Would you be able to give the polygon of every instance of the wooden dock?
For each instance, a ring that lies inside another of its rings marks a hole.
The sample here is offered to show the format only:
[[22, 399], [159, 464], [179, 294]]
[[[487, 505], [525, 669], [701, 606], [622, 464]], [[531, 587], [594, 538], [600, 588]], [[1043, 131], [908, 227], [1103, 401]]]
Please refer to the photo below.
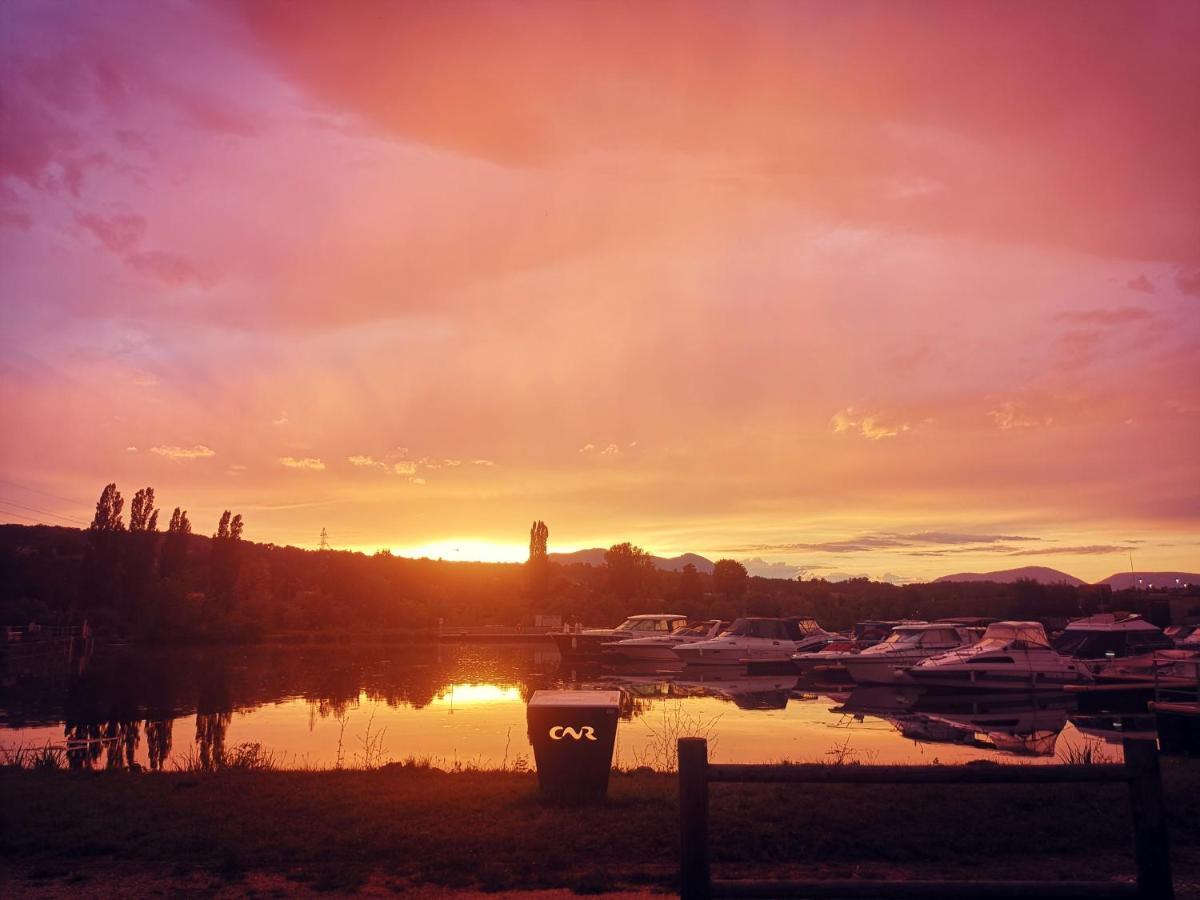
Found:
[[510, 643], [551, 642], [550, 629], [543, 626], [502, 626], [465, 628], [443, 627], [438, 629], [438, 641], [450, 643]]
[[1176, 663], [1182, 668], [1191, 668], [1194, 676], [1181, 685], [1178, 679], [1156, 680], [1154, 686], [1154, 698], [1147, 706], [1154, 716], [1164, 752], [1200, 755], [1200, 658]]
[[3, 626], [3, 639], [0, 643], [0, 660], [11, 662], [61, 654], [71, 657], [90, 650], [94, 641], [87, 622], [78, 626], [42, 626], [34, 624], [23, 626]]

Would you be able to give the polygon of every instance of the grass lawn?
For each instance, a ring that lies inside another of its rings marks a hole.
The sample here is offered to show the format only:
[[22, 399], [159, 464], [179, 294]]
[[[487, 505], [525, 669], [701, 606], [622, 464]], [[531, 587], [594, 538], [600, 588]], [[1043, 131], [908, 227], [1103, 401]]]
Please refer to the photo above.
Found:
[[[675, 776], [646, 772], [613, 775], [607, 806], [582, 810], [544, 807], [538, 800], [535, 775], [504, 772], [454, 772], [392, 766], [376, 771], [237, 771], [147, 774], [0, 769], [0, 859], [10, 883], [67, 885], [104, 871], [165, 873], [182, 881], [199, 873], [234, 885], [259, 873], [320, 889], [352, 890], [381, 883], [495, 890], [564, 887], [583, 894], [624, 888], [670, 890], [674, 883], [678, 834]], [[844, 786], [714, 785], [711, 790], [714, 875], [732, 877], [1131, 878], [1133, 871], [1128, 797], [1124, 786]], [[1200, 876], [1200, 763], [1164, 759], [1164, 776], [1177, 881], [1185, 897]]]

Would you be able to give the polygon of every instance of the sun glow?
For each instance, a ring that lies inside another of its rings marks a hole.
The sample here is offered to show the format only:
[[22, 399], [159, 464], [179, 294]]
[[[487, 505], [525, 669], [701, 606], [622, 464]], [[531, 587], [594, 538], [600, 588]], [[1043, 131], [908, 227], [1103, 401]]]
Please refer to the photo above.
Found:
[[400, 547], [392, 547], [392, 554], [402, 557], [440, 559], [449, 561], [500, 562], [516, 563], [525, 561], [529, 554], [528, 546], [522, 544], [493, 542], [483, 539], [466, 538], [457, 540], [443, 540], [418, 546]]
[[453, 684], [437, 697], [434, 703], [451, 706], [479, 705], [483, 704], [521, 702], [520, 690], [514, 686], [503, 686], [495, 684]]

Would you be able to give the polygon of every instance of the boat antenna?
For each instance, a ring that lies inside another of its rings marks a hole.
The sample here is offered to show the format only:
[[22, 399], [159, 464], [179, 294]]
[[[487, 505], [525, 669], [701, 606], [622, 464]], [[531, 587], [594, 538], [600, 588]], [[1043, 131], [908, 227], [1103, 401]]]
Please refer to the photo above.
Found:
[[1128, 552], [1131, 570], [1131, 587], [1136, 593], [1137, 587], [1136, 575], [1135, 573], [1132, 552], [1131, 550]]

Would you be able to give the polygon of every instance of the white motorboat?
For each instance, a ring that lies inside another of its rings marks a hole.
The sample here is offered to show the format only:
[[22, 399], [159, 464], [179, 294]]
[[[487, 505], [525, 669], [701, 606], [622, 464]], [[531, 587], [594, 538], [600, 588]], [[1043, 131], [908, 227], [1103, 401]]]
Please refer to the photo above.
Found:
[[1090, 683], [1094, 679], [1084, 663], [1058, 653], [1048, 642], [1043, 626], [1036, 622], [1005, 621], [991, 624], [977, 643], [924, 659], [903, 672], [904, 676], [921, 685], [944, 688], [978, 690], [1062, 690], [1065, 684]]
[[768, 661], [787, 662], [794, 653], [817, 649], [839, 637], [824, 630], [812, 618], [798, 617], [777, 618], [757, 617], [739, 618], [716, 638], [677, 646], [673, 652], [687, 664], [704, 666], [717, 665], [744, 665], [750, 661]]
[[706, 620], [691, 624], [670, 633], [602, 643], [600, 649], [604, 659], [632, 663], [651, 663], [667, 665], [680, 665], [680, 659], [673, 651], [676, 646], [712, 639], [729, 627], [729, 623], [719, 620]]
[[887, 684], [895, 681], [897, 672], [912, 667], [923, 660], [957, 648], [967, 647], [979, 641], [979, 630], [960, 625], [937, 623], [897, 625], [883, 641], [856, 654], [848, 654], [840, 661], [849, 676], [856, 682], [862, 684]]
[[1052, 646], [1060, 653], [1083, 662], [1094, 676], [1113, 674], [1118, 670], [1153, 669], [1156, 652], [1175, 649], [1174, 642], [1159, 628], [1136, 614], [1118, 612], [1100, 614], [1072, 621], [1061, 634], [1052, 641]]
[[843, 639], [835, 640], [818, 650], [794, 653], [791, 658], [794, 667], [798, 674], [810, 674], [822, 669], [826, 676], [835, 676], [844, 672], [843, 661], [849, 657], [856, 656], [865, 649], [879, 644], [900, 625], [924, 624], [924, 621], [912, 620], [886, 621], [871, 620], [855, 624], [850, 634]]
[[629, 617], [621, 625], [611, 629], [587, 629], [571, 631], [550, 632], [549, 636], [553, 639], [560, 654], [565, 658], [600, 658], [602, 644], [651, 636], [663, 636], [671, 634], [687, 626], [686, 616], [675, 614], [642, 614]]
[[1166, 629], [1164, 633], [1171, 639], [1177, 648], [1200, 650], [1200, 625], [1188, 625], [1173, 626]]

